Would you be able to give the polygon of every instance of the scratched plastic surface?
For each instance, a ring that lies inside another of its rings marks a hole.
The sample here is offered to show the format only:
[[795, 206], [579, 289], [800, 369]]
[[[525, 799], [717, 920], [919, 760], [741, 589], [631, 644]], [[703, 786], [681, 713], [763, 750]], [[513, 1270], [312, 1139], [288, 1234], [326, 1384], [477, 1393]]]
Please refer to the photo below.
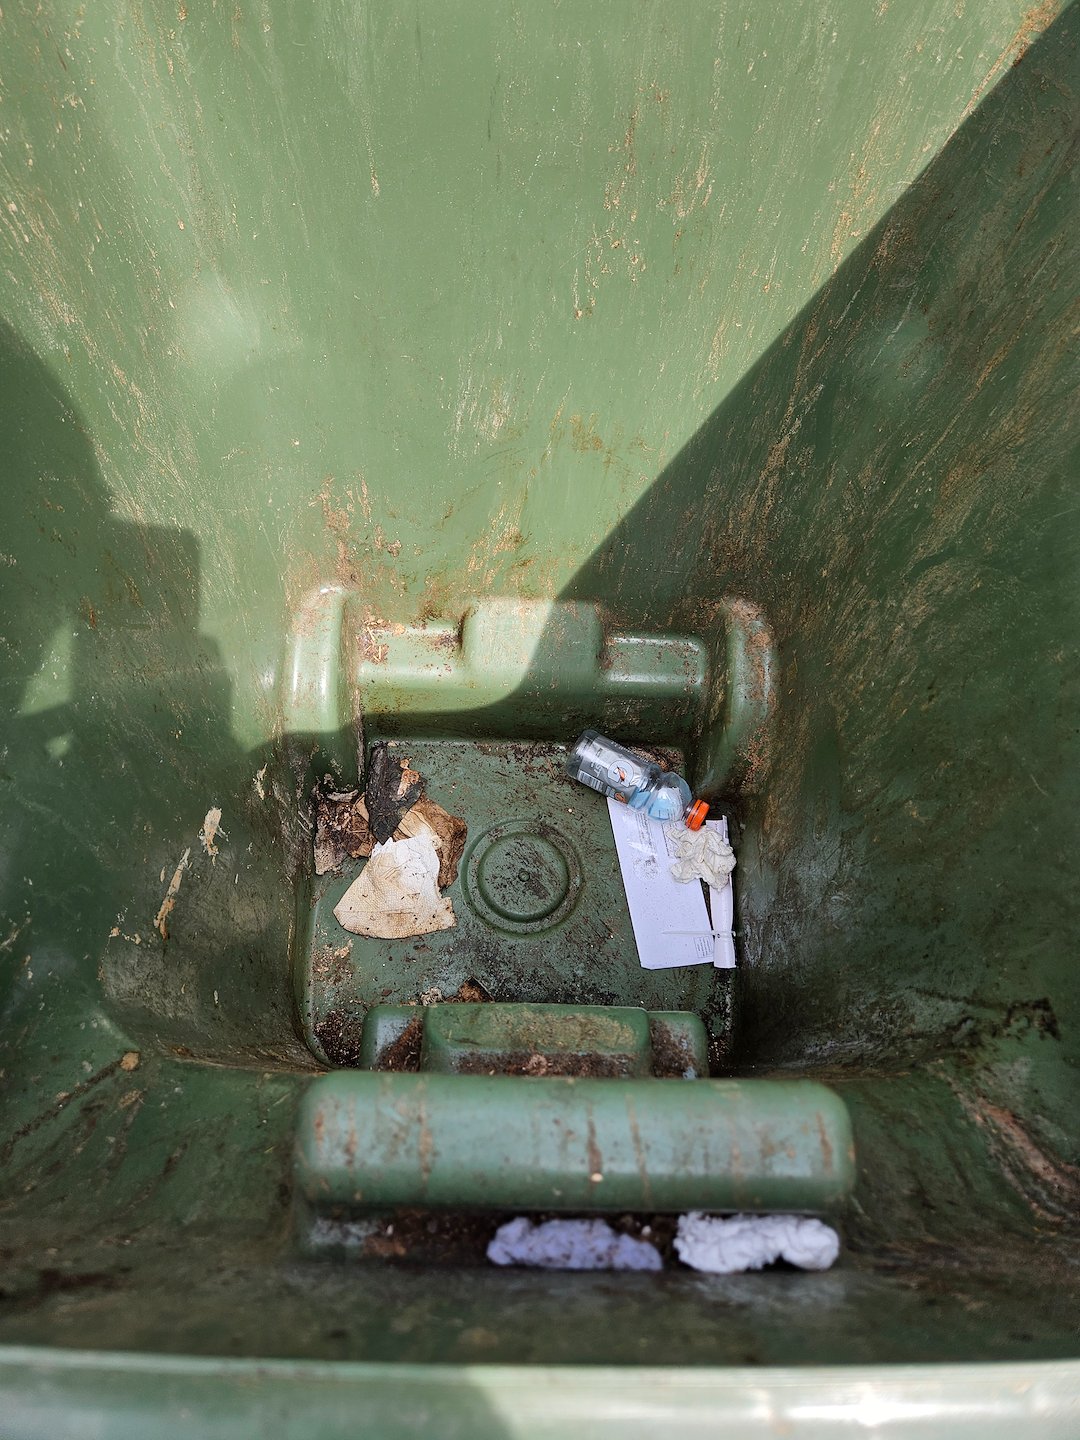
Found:
[[[1053, 3], [627, 6], [606, 0], [355, 5], [39, 4], [4, 3], [0, 197], [0, 1406], [14, 1434], [178, 1432], [183, 1410], [241, 1432], [535, 1434], [707, 1433], [709, 1427], [831, 1435], [846, 1421], [914, 1434], [1059, 1434], [1077, 1362], [1078, 776], [1075, 276], [1080, 270], [1075, 147], [1078, 7]], [[302, 1097], [323, 1065], [312, 1027], [332, 1016], [345, 1045], [371, 1003], [403, 1004], [475, 978], [500, 999], [690, 1009], [706, 1023], [720, 1076], [820, 1079], [843, 1098], [854, 1123], [859, 1175], [838, 1265], [825, 1275], [571, 1277], [488, 1271], [465, 1218], [451, 1235], [404, 1216], [373, 1258], [307, 1259], [298, 1248], [292, 1160]], [[586, 727], [677, 752], [689, 785], [729, 818], [739, 858], [738, 969], [654, 982], [637, 965], [608, 854], [575, 852], [593, 833], [580, 786], [533, 773], [530, 806], [496, 805], [501, 777]], [[432, 748], [432, 786], [450, 786], [455, 744], [488, 751], [469, 835], [456, 936], [377, 954], [329, 931], [311, 867], [309, 787], [325, 773], [353, 786], [362, 749], [379, 737]]]

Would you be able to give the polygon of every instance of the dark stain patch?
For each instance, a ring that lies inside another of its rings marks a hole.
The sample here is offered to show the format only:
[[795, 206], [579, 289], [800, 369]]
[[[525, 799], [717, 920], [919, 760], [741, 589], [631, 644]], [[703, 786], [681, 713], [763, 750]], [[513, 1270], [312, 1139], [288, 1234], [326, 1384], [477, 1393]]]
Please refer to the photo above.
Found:
[[371, 746], [365, 792], [365, 800], [371, 831], [376, 841], [382, 843], [390, 839], [400, 823], [403, 816], [423, 795], [425, 783], [422, 777], [391, 753], [385, 741]]
[[115, 1272], [67, 1272], [57, 1269], [44, 1269], [39, 1274], [40, 1290], [42, 1294], [79, 1290], [88, 1288], [115, 1289], [119, 1283]]
[[6, 1164], [10, 1159], [17, 1144], [59, 1116], [72, 1103], [121, 1070], [121, 1060], [117, 1059], [105, 1066], [68, 1092], [61, 1095], [54, 1104], [34, 1118], [16, 1129], [0, 1151], [0, 1163]]
[[1061, 1033], [1055, 1012], [1048, 997], [1043, 997], [1037, 1000], [1026, 1002], [1015, 1002], [1008, 1007], [1002, 1028], [1004, 1034], [1011, 1034], [1032, 1032], [1040, 1036], [1060, 1041]]
[[375, 1232], [364, 1241], [361, 1251], [365, 1258], [399, 1260], [428, 1264], [486, 1265], [487, 1246], [500, 1220], [481, 1214], [431, 1212], [417, 1209], [402, 1209], [380, 1218], [376, 1223]]
[[[123, 1289], [132, 1270], [130, 1265], [118, 1265], [108, 1271], [65, 1268], [55, 1265], [38, 1268], [28, 1265], [6, 1271], [0, 1282], [0, 1303], [19, 1311], [31, 1310], [55, 1297], [63, 1297], [88, 1292], [113, 1292]], [[8, 1251], [3, 1258], [8, 1261], [15, 1256], [15, 1251]]]
[[545, 1055], [528, 1051], [492, 1055], [477, 1054], [463, 1057], [456, 1067], [456, 1073], [501, 1076], [563, 1077], [586, 1078], [625, 1078], [632, 1073], [633, 1057], [565, 1053]]
[[[404, 1207], [375, 1218], [372, 1233], [361, 1243], [360, 1252], [364, 1259], [396, 1261], [421, 1265], [488, 1266], [486, 1250], [498, 1227], [515, 1217], [515, 1212], [447, 1212]], [[672, 1245], [679, 1217], [672, 1215], [643, 1213], [597, 1216], [568, 1215], [555, 1212], [537, 1212], [527, 1216], [533, 1223], [576, 1218], [602, 1218], [615, 1232], [653, 1243], [669, 1267], [682, 1268]], [[334, 1217], [347, 1222], [350, 1216], [344, 1213]]]
[[161, 1177], [162, 1180], [168, 1179], [175, 1171], [188, 1147], [186, 1143], [176, 1148], [168, 1155], [162, 1168]]
[[380, 1071], [403, 1072], [419, 1070], [423, 1038], [423, 1023], [422, 1016], [418, 1015], [411, 1020], [399, 1037], [380, 1052], [374, 1068]]
[[329, 1063], [334, 1066], [345, 1068], [357, 1068], [360, 1062], [363, 1016], [341, 1009], [335, 1009], [328, 1012], [314, 1028], [315, 1036]]
[[684, 1038], [672, 1032], [666, 1025], [655, 1024], [650, 1026], [653, 1061], [653, 1073], [656, 1078], [682, 1079], [695, 1063], [691, 1048]]
[[[973, 1050], [992, 1045], [1001, 1039], [1024, 1040], [1034, 1036], [1040, 1039], [1061, 1040], [1061, 1032], [1056, 1014], [1048, 996], [1033, 1000], [1012, 1002], [998, 1017], [963, 1014], [950, 1031], [951, 1045], [966, 1050]], [[948, 1001], [951, 997], [924, 990], [919, 993]]]

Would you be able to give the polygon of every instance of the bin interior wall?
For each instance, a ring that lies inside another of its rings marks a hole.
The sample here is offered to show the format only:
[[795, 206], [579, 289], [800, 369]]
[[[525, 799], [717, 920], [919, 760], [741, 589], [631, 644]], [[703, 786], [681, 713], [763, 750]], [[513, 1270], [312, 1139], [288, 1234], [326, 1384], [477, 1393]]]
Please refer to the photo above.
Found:
[[[596, 601], [617, 625], [715, 638], [717, 603], [730, 594], [762, 606], [778, 641], [780, 688], [758, 787], [728, 793], [740, 830], [739, 1066], [830, 1076], [852, 1104], [862, 1171], [843, 1267], [827, 1277], [755, 1276], [711, 1290], [689, 1275], [664, 1278], [671, 1319], [655, 1359], [707, 1363], [1075, 1354], [1064, 1217], [1076, 1211], [1075, 746], [1075, 363], [1068, 306], [1076, 256], [1076, 7], [885, 5], [863, 11], [563, 4], [556, 13], [470, 6], [77, 7], [64, 1], [44, 19], [28, 4], [5, 5], [0, 218], [0, 674], [4, 711], [0, 965], [7, 1256], [0, 1339], [71, 1345], [394, 1358], [633, 1360], [652, 1289], [631, 1307], [598, 1282], [475, 1273], [347, 1276], [292, 1259], [288, 1185], [295, 1104], [311, 1060], [299, 1036], [291, 963], [310, 756], [349, 753], [352, 733], [289, 733], [283, 717], [294, 619], [321, 586], [345, 586], [380, 620], [456, 619], [476, 595]], [[711, 1309], [721, 1292], [741, 1322], [720, 1338]], [[221, 808], [217, 856], [198, 839], [207, 811]]]

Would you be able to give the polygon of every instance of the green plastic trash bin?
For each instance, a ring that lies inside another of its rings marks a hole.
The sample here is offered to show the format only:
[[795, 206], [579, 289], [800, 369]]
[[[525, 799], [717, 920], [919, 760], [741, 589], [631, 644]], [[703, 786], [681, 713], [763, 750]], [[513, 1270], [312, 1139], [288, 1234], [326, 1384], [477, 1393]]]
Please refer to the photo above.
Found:
[[[1076, 339], [1078, 6], [1047, 5], [503, 3], [13, 3], [0, 14], [0, 1424], [9, 1435], [750, 1436], [1074, 1436], [1080, 1423], [1080, 1011], [1076, 961], [1080, 568]], [[565, 749], [587, 724], [678, 766], [730, 826], [736, 849], [736, 969], [640, 967], [604, 803], [564, 776]], [[361, 788], [383, 743], [466, 828], [445, 931], [387, 941], [346, 933], [333, 914], [364, 858], [315, 873], [312, 798]], [[842, 1236], [832, 1270], [698, 1274], [669, 1248], [677, 1214], [689, 1209], [819, 1214]], [[498, 1269], [485, 1259], [494, 1226], [517, 1214], [599, 1217], [667, 1246], [661, 1274]]]

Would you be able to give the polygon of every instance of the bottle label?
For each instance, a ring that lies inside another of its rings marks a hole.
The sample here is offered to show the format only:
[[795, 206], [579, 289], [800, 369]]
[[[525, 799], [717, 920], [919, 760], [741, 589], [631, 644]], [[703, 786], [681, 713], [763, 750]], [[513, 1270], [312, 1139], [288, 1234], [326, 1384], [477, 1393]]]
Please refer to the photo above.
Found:
[[582, 745], [578, 755], [577, 779], [588, 787], [625, 803], [645, 784], [643, 772], [635, 759], [616, 747], [607, 745], [602, 740], [591, 740]]

